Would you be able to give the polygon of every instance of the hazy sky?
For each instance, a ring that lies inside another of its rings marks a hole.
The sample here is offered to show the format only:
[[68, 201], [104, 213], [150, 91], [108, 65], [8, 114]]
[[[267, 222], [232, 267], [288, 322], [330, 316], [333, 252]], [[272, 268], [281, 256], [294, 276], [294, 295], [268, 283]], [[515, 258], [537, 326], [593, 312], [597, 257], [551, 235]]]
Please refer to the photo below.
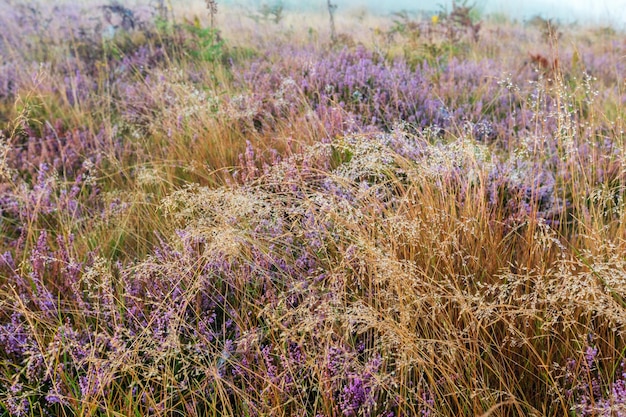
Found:
[[626, 21], [626, 0], [533, 0], [517, 1], [495, 0], [477, 0], [476, 4], [480, 4], [488, 11], [492, 10], [505, 12], [514, 17], [517, 15], [527, 16], [537, 14], [546, 15], [543, 17], [555, 17], [570, 21], [575, 20], [608, 23], [623, 25]]
[[[468, 4], [475, 4], [482, 12], [502, 12], [518, 19], [525, 19], [538, 14], [546, 18], [555, 18], [569, 22], [575, 21], [595, 23], [610, 24], [621, 27], [626, 27], [626, 0], [468, 0]], [[404, 10], [438, 10], [443, 6], [451, 8], [452, 0], [331, 0], [341, 9], [358, 6], [365, 6], [372, 10], [383, 12]], [[282, 0], [282, 4], [292, 7], [298, 6], [321, 7], [326, 4], [326, 0], [311, 0], [307, 1], [295, 0]], [[262, 3], [273, 4], [281, 1], [281, 0], [230, 0], [235, 2]]]

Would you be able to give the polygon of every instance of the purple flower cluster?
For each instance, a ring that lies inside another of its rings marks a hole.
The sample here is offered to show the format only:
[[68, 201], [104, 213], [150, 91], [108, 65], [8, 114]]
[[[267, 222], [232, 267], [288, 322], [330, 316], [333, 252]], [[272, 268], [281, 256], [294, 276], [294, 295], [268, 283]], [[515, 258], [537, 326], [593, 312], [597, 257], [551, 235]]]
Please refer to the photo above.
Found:
[[[414, 69], [402, 59], [388, 60], [363, 47], [322, 53], [314, 50], [299, 49], [290, 53], [290, 60], [273, 63], [266, 60], [249, 63], [242, 69], [240, 82], [255, 92], [257, 116], [267, 119], [282, 117], [275, 109], [276, 100], [269, 95], [280, 89], [285, 80], [292, 80], [297, 86], [298, 94], [283, 98], [283, 107], [287, 104], [293, 108], [301, 107], [303, 96], [314, 109], [330, 135], [341, 134], [351, 130], [367, 130], [374, 127], [392, 129], [400, 120], [417, 130], [433, 127], [459, 133], [469, 122], [473, 126], [471, 133], [479, 140], [487, 142], [496, 141], [509, 142], [511, 133], [529, 131], [533, 128], [532, 111], [526, 98], [533, 91], [524, 85], [524, 77], [530, 77], [527, 71], [520, 71], [515, 78], [502, 83], [508, 69], [499, 62], [487, 60], [476, 62], [454, 58], [440, 65], [431, 66], [426, 61]], [[514, 90], [521, 85], [525, 90]]]
[[620, 364], [616, 366], [614, 375], [609, 375], [609, 380], [604, 379], [601, 367], [603, 361], [598, 357], [599, 349], [594, 346], [587, 346], [580, 361], [571, 359], [567, 362], [565, 380], [567, 387], [566, 393], [568, 400], [573, 403], [573, 410], [577, 415], [582, 417], [595, 416], [605, 417], [612, 416], [622, 417], [626, 415], [626, 363], [622, 360]]

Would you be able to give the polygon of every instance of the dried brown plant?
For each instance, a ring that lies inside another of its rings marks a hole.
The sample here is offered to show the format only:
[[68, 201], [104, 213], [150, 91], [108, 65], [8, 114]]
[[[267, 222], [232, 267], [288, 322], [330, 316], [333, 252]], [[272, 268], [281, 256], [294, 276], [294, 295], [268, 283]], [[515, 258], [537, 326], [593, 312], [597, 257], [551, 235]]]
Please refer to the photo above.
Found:
[[210, 23], [212, 28], [214, 27], [215, 21], [215, 16], [217, 15], [218, 11], [218, 5], [216, 0], [206, 0], [206, 6], [209, 12], [210, 18]]

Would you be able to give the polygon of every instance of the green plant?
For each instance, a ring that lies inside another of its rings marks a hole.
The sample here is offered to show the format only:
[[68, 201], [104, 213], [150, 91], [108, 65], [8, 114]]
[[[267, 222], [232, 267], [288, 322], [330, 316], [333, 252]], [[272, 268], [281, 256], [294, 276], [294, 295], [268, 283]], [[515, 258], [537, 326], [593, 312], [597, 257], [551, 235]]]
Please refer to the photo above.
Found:
[[217, 62], [223, 57], [224, 42], [220, 35], [219, 31], [211, 27], [202, 27], [198, 25], [190, 24], [185, 24], [184, 29], [192, 36], [185, 41], [186, 50], [190, 56], [201, 61], [208, 62]]

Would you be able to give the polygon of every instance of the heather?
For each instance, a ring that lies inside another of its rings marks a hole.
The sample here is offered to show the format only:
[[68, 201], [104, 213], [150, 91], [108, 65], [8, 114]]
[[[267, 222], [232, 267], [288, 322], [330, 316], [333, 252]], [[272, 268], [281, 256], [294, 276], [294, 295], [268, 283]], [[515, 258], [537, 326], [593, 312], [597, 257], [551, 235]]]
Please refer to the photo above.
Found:
[[522, 23], [481, 15], [461, 3], [430, 17], [403, 13], [382, 17], [328, 3], [332, 16], [283, 10], [278, 3], [253, 10], [202, 2], [167, 6], [167, 2], [97, 3], [87, 4], [6, 1], [0, 8], [0, 68], [0, 416], [395, 416], [626, 416], [626, 314], [624, 99], [624, 39], [615, 29], [566, 25], [540, 19]]

